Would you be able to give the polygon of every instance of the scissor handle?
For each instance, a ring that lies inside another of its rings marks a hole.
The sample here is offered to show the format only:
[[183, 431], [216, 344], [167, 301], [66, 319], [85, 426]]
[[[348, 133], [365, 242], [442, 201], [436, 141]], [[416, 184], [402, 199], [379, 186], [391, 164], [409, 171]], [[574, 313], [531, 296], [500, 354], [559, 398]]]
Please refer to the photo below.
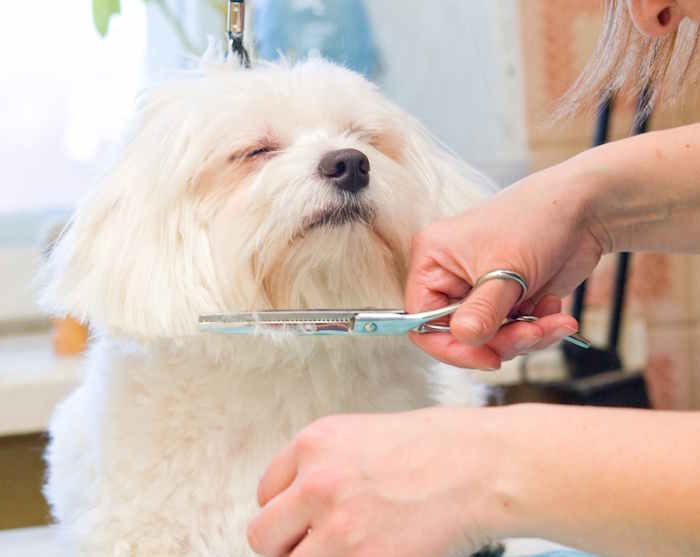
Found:
[[457, 311], [464, 301], [461, 301], [438, 309], [412, 314], [405, 314], [409, 317], [423, 324], [423, 326], [428, 325], [429, 322], [451, 314]]
[[[443, 333], [452, 331], [450, 325], [441, 324], [425, 323], [417, 332], [424, 334], [431, 333]], [[501, 327], [514, 322], [533, 322], [537, 321], [537, 317], [533, 316], [519, 316], [514, 318], [508, 318], [503, 321]]]
[[[516, 309], [525, 298], [528, 291], [528, 286], [524, 277], [518, 273], [514, 271], [503, 269], [496, 269], [482, 275], [477, 280], [472, 287], [471, 292], [476, 290], [485, 283], [494, 280], [502, 280], [515, 282], [519, 285], [521, 290], [518, 298], [514, 305], [513, 309]], [[419, 333], [436, 332], [449, 332], [449, 326], [434, 324], [430, 324], [429, 322], [453, 313], [463, 304], [465, 300], [445, 307], [438, 310], [429, 311], [417, 314], [410, 315], [423, 323], [415, 328]]]
[[[416, 331], [423, 334], [451, 332], [451, 330], [449, 325], [425, 323]], [[564, 337], [563, 340], [581, 348], [590, 348], [591, 342], [585, 337], [578, 333], [574, 333], [574, 334]], [[534, 316], [519, 316], [514, 318], [508, 318], [504, 320], [501, 326], [504, 326], [516, 322], [535, 322], [538, 318]]]
[[414, 331], [422, 332], [422, 327], [430, 321], [443, 317], [455, 312], [460, 306], [462, 301], [439, 309], [412, 314], [401, 311], [372, 310], [360, 311], [355, 316], [353, 328], [353, 333], [377, 335], [399, 335]]

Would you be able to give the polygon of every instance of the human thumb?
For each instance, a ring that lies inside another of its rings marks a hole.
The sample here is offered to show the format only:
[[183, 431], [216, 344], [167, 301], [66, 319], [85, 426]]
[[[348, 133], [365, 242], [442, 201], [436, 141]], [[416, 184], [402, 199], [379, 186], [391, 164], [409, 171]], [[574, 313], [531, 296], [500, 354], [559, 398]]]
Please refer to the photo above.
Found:
[[521, 293], [521, 288], [519, 284], [510, 280], [492, 280], [471, 291], [462, 305], [453, 316], [450, 323], [452, 334], [463, 343], [472, 346], [479, 346], [489, 341], [498, 331], [503, 322], [512, 311]]

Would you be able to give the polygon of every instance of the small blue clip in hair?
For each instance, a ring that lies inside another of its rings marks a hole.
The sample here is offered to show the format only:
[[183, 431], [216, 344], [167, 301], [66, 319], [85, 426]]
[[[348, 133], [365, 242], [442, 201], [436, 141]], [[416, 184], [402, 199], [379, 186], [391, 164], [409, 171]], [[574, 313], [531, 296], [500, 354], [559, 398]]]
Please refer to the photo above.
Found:
[[245, 68], [250, 68], [250, 60], [249, 55], [243, 43], [245, 23], [245, 5], [244, 0], [229, 0], [227, 10], [228, 36], [230, 53], [234, 53], [239, 56], [241, 62]]

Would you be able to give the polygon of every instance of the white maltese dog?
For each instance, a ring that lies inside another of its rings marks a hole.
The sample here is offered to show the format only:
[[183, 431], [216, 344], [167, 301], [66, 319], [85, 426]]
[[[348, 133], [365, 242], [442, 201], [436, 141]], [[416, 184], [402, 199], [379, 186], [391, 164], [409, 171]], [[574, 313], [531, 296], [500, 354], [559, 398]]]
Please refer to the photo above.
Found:
[[94, 332], [83, 384], [57, 409], [50, 424], [49, 471], [45, 494], [75, 554], [107, 556], [249, 556], [245, 526], [256, 511], [256, 484], [273, 456], [303, 427], [319, 417], [333, 413], [398, 411], [439, 403], [479, 405], [483, 392], [460, 370], [436, 366], [405, 338], [209, 336], [198, 332], [198, 315], [279, 308], [401, 307], [412, 235], [429, 223], [465, 207], [482, 197], [484, 179], [441, 149], [414, 119], [383, 98], [363, 77], [317, 58], [299, 64], [261, 65], [248, 71], [221, 64], [154, 88], [142, 101], [131, 140], [122, 158], [98, 190], [82, 203], [56, 244], [44, 274], [43, 302], [53, 313], [68, 313], [91, 324]]

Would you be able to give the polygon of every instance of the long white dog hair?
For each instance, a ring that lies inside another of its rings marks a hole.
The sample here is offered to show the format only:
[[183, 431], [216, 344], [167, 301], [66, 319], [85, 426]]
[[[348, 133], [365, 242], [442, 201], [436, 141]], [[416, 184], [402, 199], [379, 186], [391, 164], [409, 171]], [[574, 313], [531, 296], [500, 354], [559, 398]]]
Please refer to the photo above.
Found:
[[[415, 120], [382, 97], [375, 86], [356, 74], [318, 58], [297, 64], [259, 65], [249, 72], [219, 64], [155, 87], [142, 98], [125, 155], [98, 189], [81, 204], [55, 246], [43, 275], [42, 303], [53, 313], [68, 313], [91, 324], [96, 337], [89, 356], [84, 384], [57, 410], [51, 425], [47, 498], [72, 541], [89, 553], [135, 555], [248, 555], [243, 532], [254, 507], [255, 484], [270, 457], [306, 423], [327, 413], [351, 411], [390, 411], [431, 404], [429, 361], [404, 338], [236, 338], [199, 335], [196, 322], [200, 314], [292, 307], [401, 307], [412, 235], [429, 223], [476, 202], [483, 195], [485, 180], [438, 145]], [[330, 151], [352, 148], [365, 153], [371, 165], [369, 186], [354, 194], [334, 189], [318, 171], [320, 158]], [[452, 371], [447, 402], [477, 403], [481, 395], [460, 372]]]
[[[419, 123], [383, 98], [375, 87], [360, 76], [317, 58], [297, 66], [263, 66], [252, 72], [234, 71], [228, 66], [209, 67], [205, 77], [185, 78], [154, 88], [142, 102], [136, 117], [137, 130], [122, 160], [97, 191], [82, 204], [55, 250], [47, 270], [50, 278], [41, 300], [54, 312], [68, 312], [105, 330], [147, 338], [195, 334], [198, 314], [254, 308], [401, 304], [410, 236], [431, 221], [476, 202], [483, 192], [477, 185], [484, 180], [435, 144]], [[372, 182], [361, 200], [373, 212], [372, 226], [322, 227], [314, 234], [304, 234], [305, 219], [340, 202], [318, 173], [318, 161], [325, 152], [341, 148], [358, 148], [370, 158]]]

